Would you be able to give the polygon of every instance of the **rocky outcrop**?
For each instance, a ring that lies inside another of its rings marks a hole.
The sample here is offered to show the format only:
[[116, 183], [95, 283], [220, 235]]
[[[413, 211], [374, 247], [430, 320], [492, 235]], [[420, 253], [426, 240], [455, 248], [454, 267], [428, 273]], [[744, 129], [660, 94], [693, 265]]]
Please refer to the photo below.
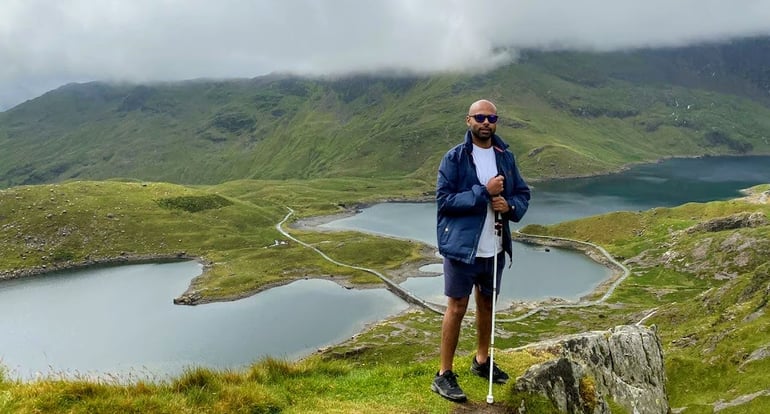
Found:
[[192, 306], [201, 303], [202, 297], [200, 293], [195, 291], [189, 291], [191, 292], [186, 292], [178, 297], [173, 299], [173, 304], [180, 305], [187, 305]]
[[702, 223], [697, 224], [685, 230], [686, 233], [690, 234], [700, 232], [715, 232], [743, 228], [761, 227], [767, 224], [767, 220], [763, 212], [754, 212], [752, 213], [741, 213], [725, 217], [716, 218]]
[[663, 356], [660, 341], [654, 329], [638, 326], [620, 326], [610, 330], [583, 333], [525, 346], [531, 352], [554, 354], [554, 359], [531, 366], [516, 382], [513, 390], [519, 413], [535, 412], [538, 408], [527, 406], [527, 401], [547, 398], [561, 413], [610, 414], [612, 405], [621, 407], [629, 413], [640, 414], [665, 414], [670, 412], [666, 391], [666, 380], [663, 363]]
[[731, 280], [766, 262], [767, 253], [770, 244], [764, 232], [769, 223], [766, 213], [759, 211], [757, 212], [744, 212], [700, 222], [683, 230], [669, 231], [669, 238], [664, 242], [640, 253], [636, 256], [626, 260], [623, 264], [643, 268], [660, 266], [680, 272], [687, 273], [703, 279]]

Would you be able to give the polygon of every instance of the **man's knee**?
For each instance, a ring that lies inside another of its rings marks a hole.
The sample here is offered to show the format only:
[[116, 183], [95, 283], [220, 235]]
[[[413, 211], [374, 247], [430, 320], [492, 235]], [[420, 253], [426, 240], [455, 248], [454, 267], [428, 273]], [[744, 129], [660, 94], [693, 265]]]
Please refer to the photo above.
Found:
[[451, 317], [456, 317], [463, 318], [466, 312], [469, 299], [468, 296], [464, 298], [449, 298], [447, 305], [446, 313]]
[[491, 311], [492, 308], [493, 298], [492, 296], [487, 296], [482, 294], [478, 294], [476, 298], [476, 302], [478, 310], [485, 310], [489, 309]]

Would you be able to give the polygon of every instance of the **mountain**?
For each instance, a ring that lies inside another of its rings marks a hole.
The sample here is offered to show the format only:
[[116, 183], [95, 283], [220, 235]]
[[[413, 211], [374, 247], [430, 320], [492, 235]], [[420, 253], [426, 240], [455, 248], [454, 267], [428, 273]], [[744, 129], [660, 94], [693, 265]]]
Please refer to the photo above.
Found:
[[609, 53], [550, 52], [525, 51], [517, 62], [484, 74], [444, 74], [427, 77], [364, 75], [335, 79], [310, 79], [279, 75], [230, 80], [205, 80], [137, 85], [96, 82], [66, 85], [0, 114], [0, 187], [55, 182], [71, 179], [136, 179], [191, 184], [210, 184], [245, 178], [264, 179], [350, 177], [408, 177], [433, 181], [440, 156], [460, 139], [465, 129], [463, 117], [472, 101], [484, 97], [496, 101], [501, 118], [497, 132], [509, 142], [528, 178], [575, 176], [615, 170], [630, 162], [644, 162], [671, 156], [769, 153], [770, 145], [770, 38], [754, 38], [731, 42], [682, 48]]

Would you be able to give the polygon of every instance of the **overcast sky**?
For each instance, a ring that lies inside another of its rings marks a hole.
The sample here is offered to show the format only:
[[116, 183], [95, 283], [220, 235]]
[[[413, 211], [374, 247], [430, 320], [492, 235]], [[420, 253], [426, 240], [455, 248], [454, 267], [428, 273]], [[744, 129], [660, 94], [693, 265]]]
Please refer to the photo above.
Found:
[[672, 46], [758, 35], [770, 35], [770, 0], [296, 0], [0, 0], [0, 111], [67, 83], [96, 80], [147, 81], [211, 78], [254, 77], [277, 71], [313, 75], [331, 75], [384, 69], [411, 72], [482, 70], [514, 61], [519, 48], [561, 48], [602, 51], [655, 46]]

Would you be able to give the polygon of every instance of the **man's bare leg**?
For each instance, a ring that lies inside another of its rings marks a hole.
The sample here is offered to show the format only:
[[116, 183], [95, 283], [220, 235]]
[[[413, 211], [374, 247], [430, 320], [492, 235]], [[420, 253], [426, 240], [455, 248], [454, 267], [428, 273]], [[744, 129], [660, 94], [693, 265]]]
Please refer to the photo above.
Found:
[[475, 290], [476, 312], [477, 338], [478, 348], [477, 346], [476, 360], [479, 364], [483, 364], [487, 361], [491, 340], [492, 318], [492, 301], [493, 296], [482, 295], [477, 285]]
[[453, 359], [458, 344], [462, 321], [466, 312], [469, 299], [469, 297], [459, 298], [453, 298], [449, 297], [447, 301], [447, 307], [445, 311], [442, 323], [442, 332], [440, 350], [440, 369], [439, 374], [443, 374], [446, 370], [452, 370], [453, 366]]

